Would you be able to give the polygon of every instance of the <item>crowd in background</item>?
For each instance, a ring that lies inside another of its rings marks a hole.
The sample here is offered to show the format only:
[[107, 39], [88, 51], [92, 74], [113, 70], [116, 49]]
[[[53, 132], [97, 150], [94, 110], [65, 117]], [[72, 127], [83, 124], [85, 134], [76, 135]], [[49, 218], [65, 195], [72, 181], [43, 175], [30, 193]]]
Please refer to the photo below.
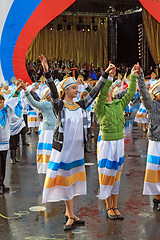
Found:
[[[59, 79], [61, 82], [66, 74], [76, 78], [76, 80], [79, 75], [79, 74], [83, 76], [84, 80], [88, 80], [86, 79], [91, 78], [94, 80], [98, 80], [100, 76], [102, 76], [103, 72], [107, 68], [94, 66], [94, 64], [93, 63], [89, 63], [89, 61], [84, 62], [84, 64], [79, 64], [74, 60], [70, 61], [72, 60], [58, 59], [54, 58], [53, 60], [48, 60], [49, 68], [50, 71], [52, 75], [53, 79]], [[43, 72], [41, 64], [38, 58], [36, 61], [32, 61], [26, 60], [26, 66], [28, 73], [30, 77], [33, 82], [39, 81], [39, 80], [43, 74]], [[128, 64], [120, 63], [122, 64], [117, 64], [117, 71], [116, 75], [118, 75], [118, 73], [122, 75], [123, 78], [127, 72], [127, 76], [130, 75], [132, 67]], [[144, 74], [146, 78], [150, 78], [152, 72], [156, 72], [156, 70], [157, 66], [150, 66], [146, 69], [144, 69]]]

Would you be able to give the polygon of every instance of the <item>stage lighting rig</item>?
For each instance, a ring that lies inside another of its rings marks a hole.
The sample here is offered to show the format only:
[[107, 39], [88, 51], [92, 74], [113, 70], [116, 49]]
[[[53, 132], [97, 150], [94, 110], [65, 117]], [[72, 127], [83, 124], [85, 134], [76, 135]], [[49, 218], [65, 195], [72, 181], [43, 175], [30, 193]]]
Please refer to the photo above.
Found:
[[94, 25], [93, 27], [93, 31], [96, 32], [97, 30], [97, 25]]
[[53, 24], [50, 24], [50, 29], [52, 32], [53, 28]]
[[101, 24], [105, 24], [105, 18], [103, 16], [101, 19]]
[[87, 25], [89, 26], [86, 26], [86, 29], [89, 33], [91, 30], [91, 26]]
[[70, 31], [71, 31], [71, 24], [68, 24], [67, 26], [67, 30]]
[[63, 27], [62, 24], [58, 24], [57, 27], [58, 32], [59, 31], [63, 31]]
[[90, 18], [92, 19], [91, 23], [94, 24], [95, 24], [95, 17]]
[[67, 16], [63, 16], [63, 22], [66, 23], [67, 21]]
[[79, 23], [76, 27], [77, 31], [81, 31], [82, 27]]

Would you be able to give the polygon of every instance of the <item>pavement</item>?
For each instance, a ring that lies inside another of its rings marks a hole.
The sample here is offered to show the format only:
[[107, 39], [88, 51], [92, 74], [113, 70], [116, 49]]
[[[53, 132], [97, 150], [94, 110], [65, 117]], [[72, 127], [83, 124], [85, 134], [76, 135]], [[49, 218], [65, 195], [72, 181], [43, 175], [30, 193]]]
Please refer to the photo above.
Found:
[[[33, 133], [27, 137], [30, 144], [29, 148], [20, 146], [18, 153], [19, 163], [14, 164], [10, 164], [9, 152], [7, 158], [7, 168], [5, 185], [10, 186], [11, 191], [0, 197], [0, 240], [39, 240], [44, 239], [48, 240], [52, 239], [61, 240], [96, 240], [100, 239], [115, 240], [160, 240], [160, 211], [157, 210], [157, 206], [153, 206], [152, 200], [154, 196], [143, 196], [143, 185], [145, 170], [148, 141], [146, 135], [141, 128], [133, 123], [133, 119], [128, 118], [124, 129], [125, 135], [125, 154], [126, 154], [123, 172], [122, 173], [118, 206], [125, 219], [122, 221], [114, 221], [106, 218], [106, 209], [104, 201], [98, 199], [99, 189], [96, 153], [96, 144], [98, 132], [98, 126], [94, 126], [94, 130], [95, 137], [90, 140], [89, 146], [93, 152], [85, 154], [85, 158], [87, 179], [87, 195], [75, 197], [74, 211], [81, 219], [85, 219], [87, 225], [78, 227], [65, 233], [63, 229], [64, 221], [64, 202], [42, 204], [42, 193], [44, 180], [45, 176], [37, 173], [36, 162], [36, 150], [38, 139], [37, 135]], [[35, 206], [45, 207], [45, 211], [32, 211], [29, 209]]]

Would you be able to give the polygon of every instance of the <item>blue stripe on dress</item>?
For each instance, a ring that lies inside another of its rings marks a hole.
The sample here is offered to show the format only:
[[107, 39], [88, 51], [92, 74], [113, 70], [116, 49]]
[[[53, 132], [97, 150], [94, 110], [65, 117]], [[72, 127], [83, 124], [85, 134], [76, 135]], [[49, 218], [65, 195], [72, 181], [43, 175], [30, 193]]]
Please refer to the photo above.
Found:
[[36, 115], [37, 117], [37, 113], [33, 112], [35, 111], [30, 111], [26, 114], [29, 115]]
[[51, 152], [52, 148], [52, 144], [48, 143], [45, 143], [39, 142], [37, 148], [39, 150], [50, 150]]
[[5, 145], [10, 143], [8, 142], [4, 142], [0, 143], [0, 145]]
[[79, 167], [84, 165], [84, 157], [83, 159], [74, 161], [70, 163], [62, 163], [64, 162], [58, 163], [52, 162], [50, 161], [48, 165], [48, 168], [54, 171], [57, 171], [58, 169], [69, 170], [73, 169], [74, 168]]
[[38, 133], [39, 136], [42, 132], [42, 130], [39, 130]]
[[149, 163], [158, 164], [159, 166], [160, 162], [160, 156], [148, 155], [147, 156], [147, 162]]
[[100, 142], [101, 140], [101, 135], [99, 135], [98, 138], [97, 142]]
[[121, 166], [123, 164], [124, 160], [124, 156], [119, 158], [119, 162], [113, 161], [111, 161], [107, 159], [103, 159], [99, 161], [98, 168], [104, 168], [118, 170], [118, 166]]
[[138, 112], [141, 112], [146, 113], [146, 109], [139, 109]]

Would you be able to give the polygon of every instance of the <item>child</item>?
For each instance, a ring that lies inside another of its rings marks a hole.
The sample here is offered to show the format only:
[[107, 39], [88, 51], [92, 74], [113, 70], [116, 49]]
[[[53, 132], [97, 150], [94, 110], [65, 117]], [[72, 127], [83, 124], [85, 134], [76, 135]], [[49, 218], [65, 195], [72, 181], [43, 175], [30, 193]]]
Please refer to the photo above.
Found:
[[4, 183], [6, 167], [6, 161], [7, 153], [9, 148], [10, 130], [10, 121], [14, 114], [16, 104], [18, 103], [18, 95], [20, 90], [19, 86], [11, 98], [6, 101], [6, 105], [4, 105], [5, 99], [1, 94], [0, 97], [0, 195], [2, 195], [6, 192], [9, 192], [10, 188], [6, 187], [5, 187]]
[[76, 103], [72, 100], [77, 97], [78, 91], [78, 84], [75, 78], [70, 77], [63, 80], [61, 83], [60, 95], [58, 96], [57, 89], [51, 76], [50, 72], [48, 72], [48, 64], [46, 59], [42, 54], [40, 58], [44, 70], [46, 79], [51, 91], [51, 95], [54, 107], [54, 110], [57, 116], [57, 121], [54, 133], [53, 139], [52, 152], [49, 163], [44, 186], [43, 195], [43, 203], [48, 202], [65, 201], [66, 211], [65, 213], [66, 223], [63, 230], [68, 230], [72, 229], [75, 224], [85, 224], [85, 220], [80, 220], [73, 212], [74, 197], [77, 195], [86, 195], [86, 176], [84, 164], [84, 160], [83, 139], [84, 135], [83, 128], [86, 133], [87, 127], [87, 123], [86, 119], [83, 119], [82, 109], [86, 109], [93, 101], [104, 84], [108, 76], [108, 72], [114, 67], [111, 64], [107, 69], [104, 75], [99, 80], [97, 84], [88, 95], [84, 100], [81, 100]]
[[147, 89], [145, 82], [144, 76], [141, 69], [139, 69], [138, 76], [138, 82], [140, 94], [141, 95], [144, 106], [147, 110], [149, 121], [148, 131], [147, 135], [149, 140], [146, 169], [144, 183], [143, 195], [154, 195], [153, 202], [154, 203], [160, 203], [160, 173], [159, 168], [160, 170], [160, 84], [159, 80], [153, 87], [152, 85], [151, 93], [154, 97], [153, 101]]
[[107, 215], [110, 219], [114, 220], [119, 219], [124, 219], [117, 208], [119, 190], [120, 180], [124, 159], [124, 135], [123, 130], [125, 121], [123, 112], [134, 95], [136, 90], [136, 78], [137, 66], [135, 65], [132, 70], [131, 74], [132, 73], [128, 91], [121, 100], [112, 100], [112, 94], [109, 89], [112, 83], [113, 79], [115, 75], [115, 69], [111, 72], [104, 86], [96, 100], [94, 110], [97, 116], [102, 134], [98, 139], [99, 142], [97, 143], [98, 149], [97, 157], [98, 159], [98, 169], [99, 175], [100, 191], [99, 198], [106, 200]]

